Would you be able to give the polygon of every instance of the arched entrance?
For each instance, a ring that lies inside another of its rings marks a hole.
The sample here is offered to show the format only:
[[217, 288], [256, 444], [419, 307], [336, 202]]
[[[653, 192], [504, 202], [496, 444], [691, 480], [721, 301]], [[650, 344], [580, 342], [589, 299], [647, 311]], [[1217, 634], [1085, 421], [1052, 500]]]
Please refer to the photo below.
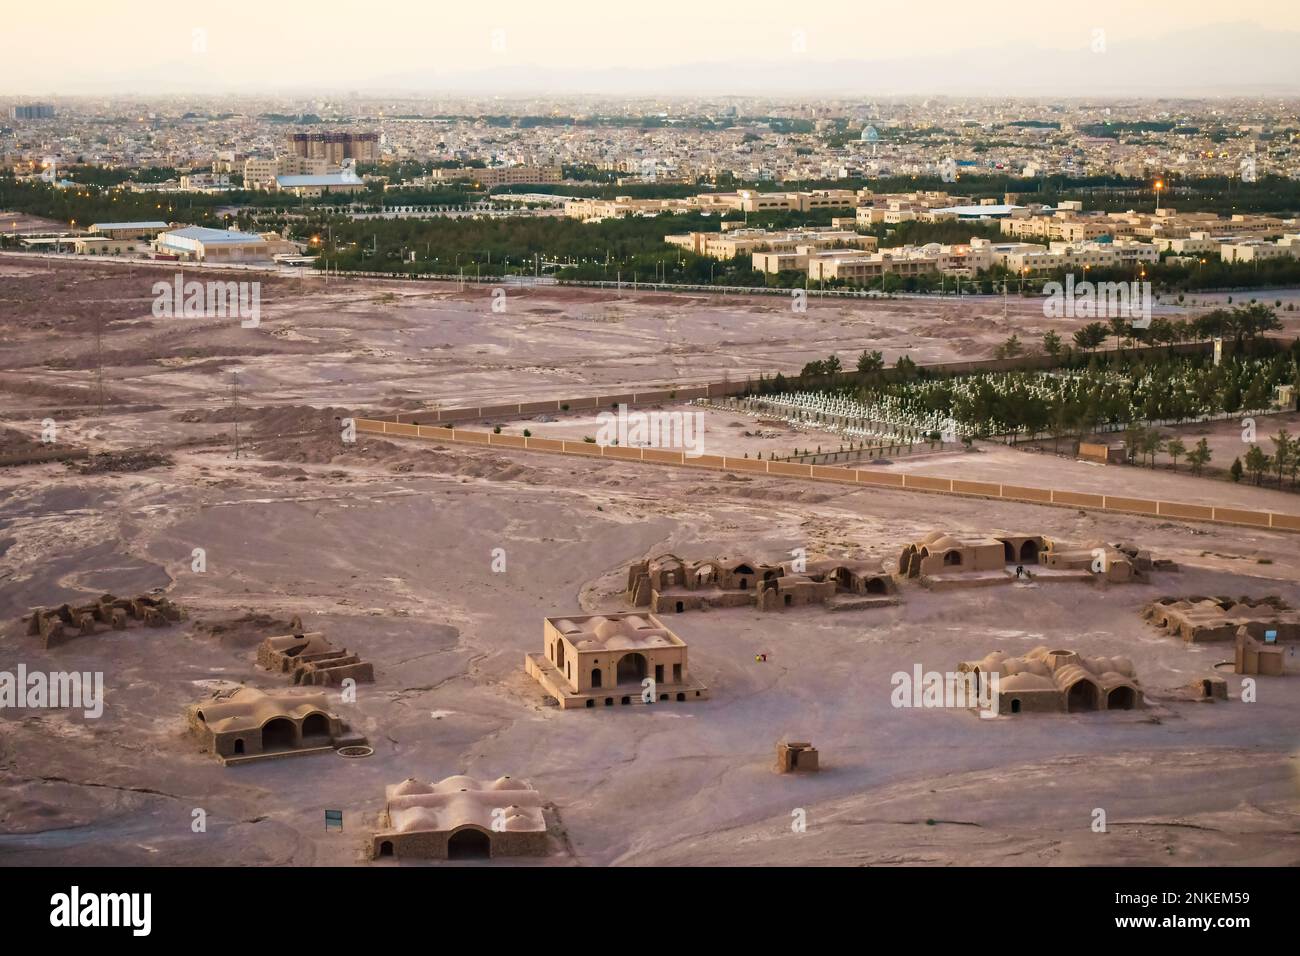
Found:
[[1004, 561], [1008, 563], [1016, 562], [1017, 558], [1015, 548], [1013, 544], [1009, 541], [1003, 541], [1004, 547]]
[[476, 828], [467, 827], [452, 834], [448, 841], [448, 859], [454, 860], [477, 859], [487, 859], [491, 857], [491, 840], [488, 834]]
[[329, 737], [329, 721], [326, 714], [315, 712], [305, 718], [302, 725], [302, 734], [304, 738], [311, 737]]
[[602, 673], [600, 668], [593, 668], [591, 672], [591, 688], [602, 688]]
[[883, 595], [887, 593], [887, 586], [883, 578], [877, 577], [867, 578], [866, 587], [866, 593], [871, 594]]
[[626, 654], [619, 658], [619, 669], [616, 674], [620, 684], [640, 684], [646, 675], [646, 661], [645, 654]]
[[647, 661], [643, 654], [636, 653], [625, 654], [618, 662], [616, 673], [618, 684], [635, 684], [640, 685], [647, 673]]
[[1097, 691], [1093, 684], [1085, 679], [1081, 679], [1071, 686], [1067, 694], [1067, 712], [1091, 711], [1097, 709]]
[[297, 730], [293, 722], [286, 718], [273, 718], [262, 726], [262, 750], [294, 748], [298, 742]]
[[1034, 541], [1030, 540], [1024, 542], [1021, 548], [1020, 555], [1020, 563], [1025, 564], [1037, 564], [1039, 555], [1039, 545]]
[[564, 645], [563, 641], [557, 641], [555, 658], [557, 666], [564, 669], [565, 663], [565, 658]]
[[1132, 688], [1125, 686], [1119, 686], [1111, 690], [1107, 697], [1107, 709], [1112, 710], [1126, 710], [1133, 709], [1136, 704], [1136, 698]]
[[384, 841], [380, 844], [378, 856], [383, 857], [391, 857], [394, 855], [393, 850], [393, 845], [391, 841]]

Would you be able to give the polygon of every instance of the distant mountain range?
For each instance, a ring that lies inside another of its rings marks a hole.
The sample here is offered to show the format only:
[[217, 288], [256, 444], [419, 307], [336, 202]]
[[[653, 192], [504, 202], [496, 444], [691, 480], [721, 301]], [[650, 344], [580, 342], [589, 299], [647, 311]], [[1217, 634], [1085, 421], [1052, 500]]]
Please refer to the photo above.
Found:
[[[664, 67], [584, 69], [579, 65], [563, 68], [510, 64], [483, 70], [441, 71], [435, 68], [403, 70], [374, 75], [342, 74], [338, 63], [319, 79], [300, 73], [291, 81], [267, 83], [267, 71], [225, 70], [215, 58], [187, 56], [143, 70], [97, 75], [67, 64], [60, 70], [60, 89], [21, 91], [78, 94], [160, 93], [325, 93], [345, 90], [379, 94], [561, 94], [766, 95], [771, 96], [821, 94], [877, 96], [944, 95], [954, 96], [1151, 97], [1267, 95], [1300, 96], [1300, 33], [1271, 31], [1255, 24], [1241, 23], [1177, 32], [1138, 43], [1107, 42], [1105, 52], [1093, 52], [1086, 42], [1090, 32], [1081, 25], [1079, 48], [1066, 50], [1007, 45], [937, 55], [900, 57], [891, 53], [888, 38], [870, 43], [862, 58], [829, 62], [797, 56], [773, 60], [732, 59]], [[27, 84], [41, 84], [43, 77], [29, 76]]]

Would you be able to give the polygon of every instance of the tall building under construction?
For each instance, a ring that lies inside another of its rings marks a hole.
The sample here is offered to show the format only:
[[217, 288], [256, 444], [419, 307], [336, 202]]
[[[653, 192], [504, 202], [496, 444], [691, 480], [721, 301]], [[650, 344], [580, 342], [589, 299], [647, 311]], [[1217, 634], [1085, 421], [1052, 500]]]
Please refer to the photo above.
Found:
[[288, 134], [287, 141], [288, 152], [297, 157], [326, 160], [331, 166], [340, 166], [346, 160], [354, 160], [360, 163], [377, 163], [379, 156], [378, 133], [318, 132], [297, 132]]

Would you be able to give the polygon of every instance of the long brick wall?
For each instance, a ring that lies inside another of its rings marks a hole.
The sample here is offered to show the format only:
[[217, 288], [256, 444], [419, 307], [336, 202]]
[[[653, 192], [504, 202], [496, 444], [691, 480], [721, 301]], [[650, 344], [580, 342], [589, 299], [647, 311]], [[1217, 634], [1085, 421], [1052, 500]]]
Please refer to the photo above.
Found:
[[355, 419], [357, 431], [396, 437], [465, 443], [495, 447], [753, 474], [760, 474], [916, 491], [1158, 517], [1183, 521], [1198, 521], [1300, 532], [1300, 516], [1288, 514], [1129, 497], [892, 472], [713, 455], [688, 456], [683, 452], [646, 448], [604, 446], [588, 442], [497, 434], [487, 431], [371, 419]]

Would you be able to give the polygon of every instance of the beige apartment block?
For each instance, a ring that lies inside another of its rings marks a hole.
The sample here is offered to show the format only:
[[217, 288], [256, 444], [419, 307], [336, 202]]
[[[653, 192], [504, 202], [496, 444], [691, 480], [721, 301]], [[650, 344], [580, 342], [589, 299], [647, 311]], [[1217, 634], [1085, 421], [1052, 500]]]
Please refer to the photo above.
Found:
[[1143, 694], [1132, 662], [1124, 657], [1086, 658], [1073, 651], [1038, 647], [1021, 657], [1008, 657], [1003, 651], [995, 651], [979, 661], [959, 663], [957, 672], [972, 674], [976, 698], [990, 693], [991, 685], [990, 675], [997, 674], [998, 713], [1003, 714], [1036, 713], [1071, 713], [1108, 710], [1129, 710], [1144, 706]]
[[1267, 242], [1256, 238], [1223, 243], [1219, 248], [1220, 259], [1224, 262], [1252, 262], [1300, 256], [1300, 243]]
[[758, 253], [776, 253], [806, 257], [816, 251], [838, 248], [851, 249], [859, 252], [876, 250], [878, 242], [876, 237], [858, 233], [854, 230], [826, 228], [772, 231], [761, 228], [725, 228], [720, 232], [695, 232], [664, 236], [665, 242], [691, 252], [722, 260]]
[[488, 189], [506, 185], [541, 184], [556, 184], [562, 181], [562, 169], [558, 166], [535, 166], [519, 165], [515, 166], [483, 167], [464, 167], [456, 169], [438, 169], [433, 171], [429, 178], [433, 181], [469, 181]]
[[141, 221], [139, 222], [109, 222], [92, 224], [87, 231], [92, 235], [118, 240], [152, 239], [160, 232], [168, 229], [168, 223], [161, 221]]
[[544, 652], [526, 655], [525, 669], [565, 709], [661, 702], [684, 702], [708, 698], [708, 689], [689, 675], [687, 644], [652, 614], [637, 612], [544, 619]]
[[583, 199], [567, 201], [564, 205], [564, 213], [565, 217], [588, 221], [597, 221], [631, 215], [636, 216], [655, 216], [665, 212], [688, 212], [696, 210], [690, 199], [635, 199], [624, 196], [612, 200], [596, 199]]
[[371, 841], [371, 858], [457, 859], [484, 859], [514, 856], [545, 856], [549, 849], [542, 796], [525, 783], [505, 776], [489, 782], [466, 775], [455, 775], [433, 784], [410, 778], [386, 788], [385, 807]]
[[329, 161], [319, 157], [307, 157], [289, 154], [271, 158], [250, 157], [246, 160], [243, 167], [244, 185], [246, 189], [256, 189], [273, 190], [277, 188], [276, 179], [280, 176], [324, 176], [332, 170]]

